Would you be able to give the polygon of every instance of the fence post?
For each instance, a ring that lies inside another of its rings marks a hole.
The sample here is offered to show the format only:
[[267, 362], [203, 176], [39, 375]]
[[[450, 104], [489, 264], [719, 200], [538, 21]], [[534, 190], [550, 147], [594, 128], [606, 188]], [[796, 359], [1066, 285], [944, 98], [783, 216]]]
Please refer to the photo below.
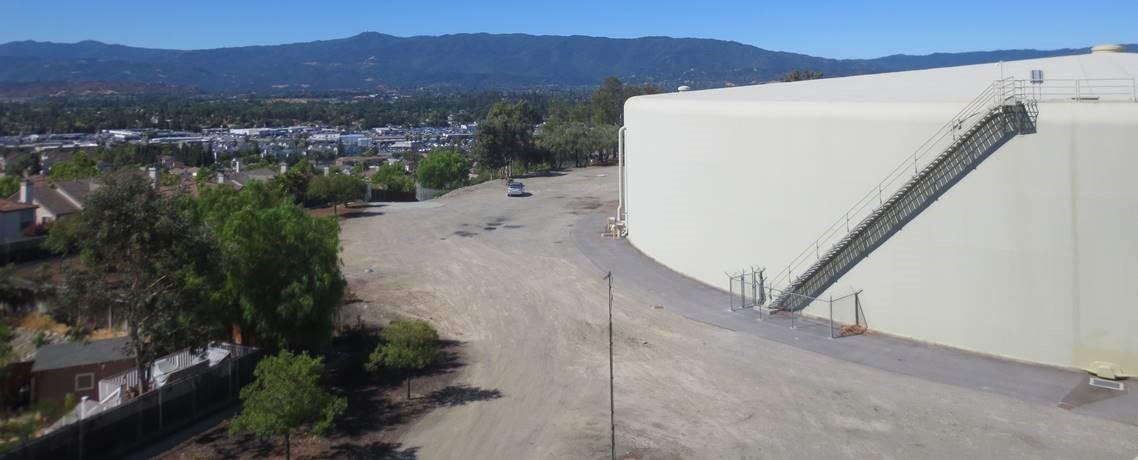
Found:
[[236, 359], [232, 351], [229, 358], [230, 363], [229, 368], [228, 383], [227, 400], [231, 400], [233, 398], [234, 390], [233, 380], [234, 378], [234, 363]]
[[752, 308], [758, 307], [760, 302], [761, 296], [758, 289], [758, 280], [760, 275], [759, 272], [752, 268], [752, 274], [750, 282], [751, 293], [752, 297]]
[[[137, 429], [136, 431], [137, 437], [136, 439], [140, 441], [144, 439], [145, 413], [144, 405], [136, 399], [132, 401], [132, 405], [137, 406], [137, 411], [138, 415], [137, 420]], [[125, 397], [122, 390], [122, 386], [120, 386], [120, 407], [126, 404]]]
[[829, 319], [830, 339], [834, 339], [834, 331], [833, 324], [834, 326], [833, 309], [833, 299], [832, 294], [829, 298]]
[[747, 274], [746, 269], [742, 269], [739, 278], [740, 282], [740, 309], [746, 309], [746, 287], [745, 282]]
[[197, 393], [198, 395], [197, 387], [197, 383], [198, 379], [197, 376], [191, 377], [191, 418], [196, 417], [197, 413]]
[[764, 305], [768, 299], [768, 291], [766, 290], [765, 275], [765, 267], [759, 272], [759, 290], [761, 297], [760, 302], [760, 306]]
[[863, 318], [862, 309], [860, 301], [860, 291], [855, 292], [855, 325], [859, 326], [863, 326], [867, 327], [867, 323], [866, 325], [860, 324]]
[[82, 460], [84, 456], [84, 445], [83, 426], [84, 422], [81, 416], [80, 419], [77, 423], [77, 433], [78, 441], [76, 445], [77, 455], [78, 460]]
[[733, 292], [734, 284], [734, 277], [728, 273], [729, 281], [729, 311], [734, 311], [734, 290]]
[[[797, 312], [792, 311], [791, 314], [792, 323], [791, 325], [791, 329], [797, 329], [797, 319], [798, 317]], [[791, 295], [795, 295], [797, 294], [791, 293], [789, 294]]]

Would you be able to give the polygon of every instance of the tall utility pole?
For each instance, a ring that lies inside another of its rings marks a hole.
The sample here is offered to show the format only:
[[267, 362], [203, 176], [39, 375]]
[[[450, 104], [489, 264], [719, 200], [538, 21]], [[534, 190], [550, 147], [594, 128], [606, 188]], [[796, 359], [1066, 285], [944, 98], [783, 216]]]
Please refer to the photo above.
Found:
[[615, 416], [614, 393], [613, 356], [613, 335], [612, 312], [613, 298], [612, 283], [613, 283], [611, 270], [604, 279], [608, 281], [608, 321], [609, 343], [610, 392], [610, 426], [611, 446], [610, 459], [615, 460]]

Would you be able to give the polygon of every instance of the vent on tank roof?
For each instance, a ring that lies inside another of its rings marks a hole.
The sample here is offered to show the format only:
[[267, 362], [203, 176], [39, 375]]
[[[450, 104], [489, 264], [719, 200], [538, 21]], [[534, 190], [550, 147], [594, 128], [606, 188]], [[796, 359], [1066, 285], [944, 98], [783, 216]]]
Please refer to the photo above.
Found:
[[1105, 53], [1119, 53], [1124, 51], [1123, 46], [1116, 44], [1100, 44], [1092, 48], [1092, 54]]

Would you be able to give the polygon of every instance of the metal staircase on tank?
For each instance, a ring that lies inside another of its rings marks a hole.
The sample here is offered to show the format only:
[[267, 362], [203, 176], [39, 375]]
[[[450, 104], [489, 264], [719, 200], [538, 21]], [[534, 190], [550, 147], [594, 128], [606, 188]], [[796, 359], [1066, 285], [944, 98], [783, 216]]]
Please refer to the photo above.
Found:
[[[789, 281], [789, 286], [776, 296], [768, 307], [771, 311], [801, 311], [846, 273], [934, 202], [950, 188], [1013, 137], [1034, 132], [1038, 113], [1036, 101], [1025, 96], [1023, 81], [1004, 79], [993, 83], [865, 197], [772, 280], [772, 284]], [[815, 260], [801, 273], [794, 273], [795, 269], [810, 262], [811, 254]], [[922, 166], [922, 158], [931, 158]]]

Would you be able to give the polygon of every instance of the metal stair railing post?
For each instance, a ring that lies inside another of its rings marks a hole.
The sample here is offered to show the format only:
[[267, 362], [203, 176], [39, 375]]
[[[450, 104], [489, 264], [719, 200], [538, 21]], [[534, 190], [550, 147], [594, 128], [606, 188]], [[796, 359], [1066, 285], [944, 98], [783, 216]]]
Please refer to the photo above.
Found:
[[[908, 158], [878, 186], [879, 202], [883, 199], [885, 184], [891, 191], [890, 199], [871, 211], [858, 225], [822, 256], [818, 248], [823, 240], [828, 243], [836, 234], [835, 227], [840, 228], [841, 219], [814, 242], [816, 258], [811, 266], [797, 278], [793, 278], [793, 268], [807, 261], [809, 248], [789, 265], [784, 275], [780, 274], [775, 280], [788, 279], [789, 286], [771, 307], [786, 309], [789, 301], [791, 311], [799, 311], [801, 302], [787, 294], [818, 294], [898, 229], [894, 228], [913, 218], [915, 214], [931, 203], [929, 199], [936, 193], [944, 193], [942, 188], [956, 182], [966, 166], [960, 162], [982, 161], [996, 147], [1015, 135], [1028, 132], [1021, 128], [1025, 116], [1029, 117], [1033, 128], [1035, 115], [1026, 111], [1033, 101], [1024, 101], [1024, 87], [1021, 82], [1011, 79], [1004, 79], [995, 82], [947, 124], [911, 157], [918, 159], [933, 150], [938, 153], [921, 169], [918, 164], [914, 171], [896, 191], [892, 190], [892, 184], [905, 175], [896, 173], [907, 164]], [[862, 202], [842, 217], [848, 219], [852, 212], [859, 216], [867, 204]], [[954, 140], [946, 147], [936, 150], [949, 133]], [[957, 139], [954, 132], [970, 121], [964, 135]], [[1015, 122], [1008, 120], [1008, 116], [1015, 116]], [[959, 171], [950, 176], [949, 169]]]
[[833, 325], [834, 321], [833, 316], [833, 297], [832, 294], [829, 298], [828, 307], [829, 305], [829, 339], [834, 339], [833, 332]]
[[[810, 246], [815, 246], [815, 261], [821, 258], [820, 252], [817, 247], [834, 239], [841, 230], [844, 220], [847, 235], [857, 229], [849, 230], [849, 221], [865, 212], [871, 202], [866, 200], [876, 193], [878, 198], [878, 206], [883, 205], [885, 192], [905, 176], [902, 167], [913, 161], [916, 175], [920, 173], [920, 159], [925, 156], [947, 137], [954, 136], [956, 130], [974, 126], [967, 123], [972, 118], [1001, 103], [1007, 87], [1016, 83], [1015, 79], [1007, 78], [995, 82], [988, 86], [974, 99], [949, 120], [937, 133], [930, 137], [911, 155], [907, 157], [878, 184], [874, 191], [858, 200], [840, 219], [825, 230]], [[771, 279], [771, 286], [793, 282], [793, 269], [809, 261], [809, 245], [807, 250], [795, 257], [784, 270]]]
[[[943, 138], [946, 130], [955, 124], [962, 126], [965, 121], [976, 114], [978, 109], [987, 105], [986, 102], [996, 99], [993, 95], [995, 85], [991, 85], [971, 103], [963, 109], [939, 131], [940, 135], [931, 136], [912, 156], [908, 157], [883, 180], [878, 184], [876, 192], [878, 196], [879, 205], [884, 203], [884, 196], [886, 188], [896, 183], [903, 164], [907, 164], [911, 157], [918, 160], [928, 152], [934, 144]], [[843, 215], [847, 220], [865, 210], [869, 203], [865, 201], [866, 196], [860, 200]], [[828, 240], [834, 236], [835, 226], [830, 226], [817, 241]], [[804, 262], [806, 254], [805, 250], [788, 265], [790, 269]], [[772, 285], [789, 277], [789, 269], [772, 279]]]
[[725, 272], [725, 274], [728, 278], [729, 282], [729, 312], [735, 312], [734, 301], [734, 275]]

